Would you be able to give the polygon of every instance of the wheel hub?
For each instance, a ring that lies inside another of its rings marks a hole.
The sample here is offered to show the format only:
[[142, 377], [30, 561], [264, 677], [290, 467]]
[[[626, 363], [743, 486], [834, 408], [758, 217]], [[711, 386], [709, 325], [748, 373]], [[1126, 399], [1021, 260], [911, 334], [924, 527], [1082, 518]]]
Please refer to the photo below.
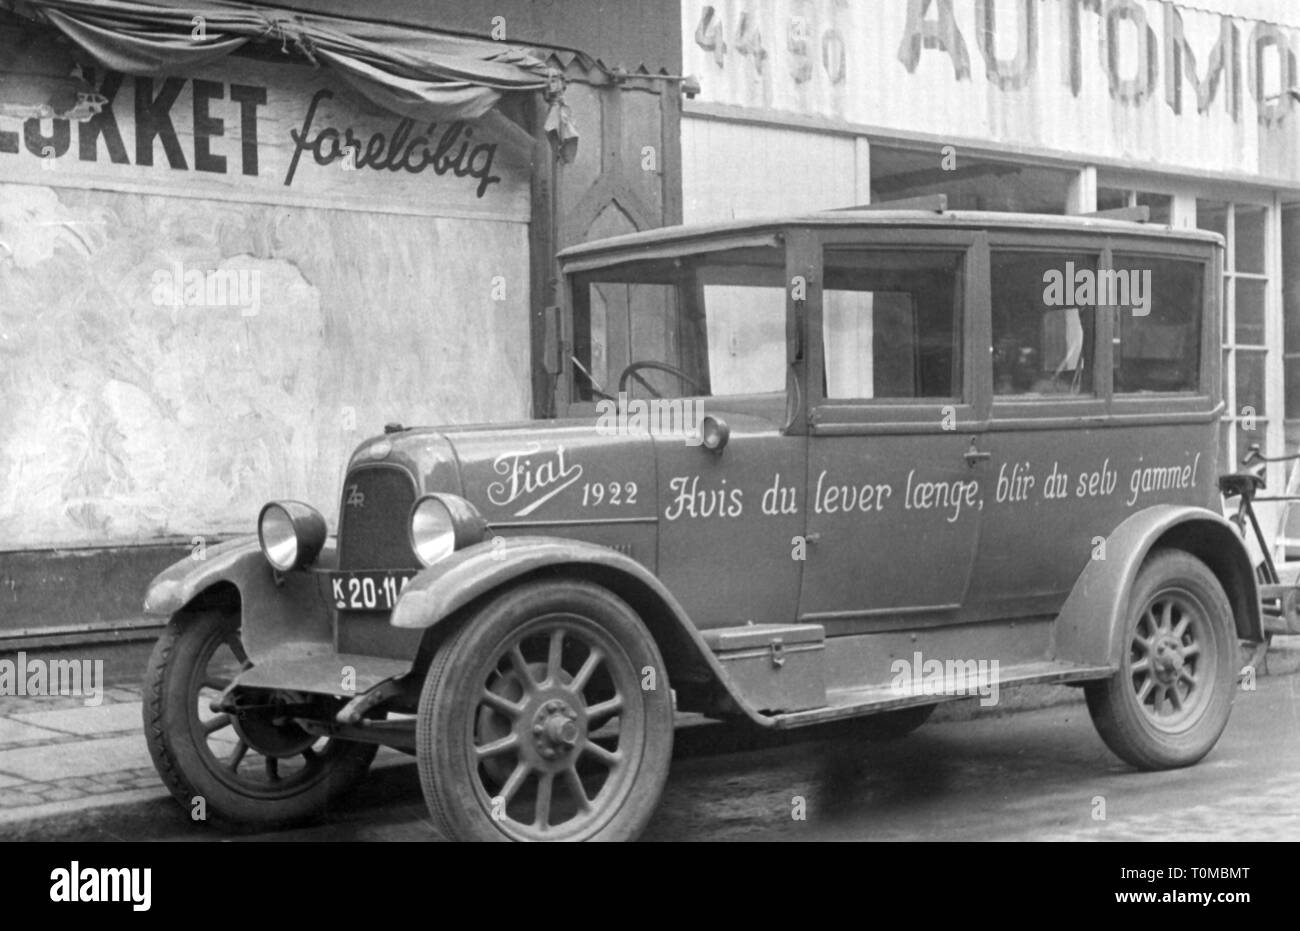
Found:
[[[255, 710], [237, 711], [232, 717], [235, 731], [250, 747], [265, 756], [283, 759], [299, 755], [316, 743], [319, 738], [306, 730], [286, 716], [264, 708]], [[304, 703], [306, 697], [295, 693], [275, 692], [271, 693], [257, 693], [252, 700], [286, 708]]]
[[534, 746], [539, 756], [547, 760], [556, 760], [570, 754], [577, 744], [581, 735], [581, 729], [578, 722], [578, 714], [566, 700], [559, 698], [552, 698], [541, 703], [532, 717], [532, 734]]
[[1177, 680], [1181, 673], [1185, 663], [1182, 644], [1175, 638], [1166, 636], [1159, 639], [1155, 645], [1152, 655], [1153, 670], [1157, 679], [1163, 683], [1168, 683]]

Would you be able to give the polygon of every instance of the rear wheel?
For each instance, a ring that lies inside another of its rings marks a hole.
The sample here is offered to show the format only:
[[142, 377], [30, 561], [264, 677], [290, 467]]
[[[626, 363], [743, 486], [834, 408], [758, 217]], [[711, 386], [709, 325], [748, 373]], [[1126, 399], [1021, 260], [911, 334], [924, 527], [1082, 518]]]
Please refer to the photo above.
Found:
[[[313, 736], [292, 721], [264, 715], [235, 716], [209, 707], [240, 671], [251, 666], [241, 641], [239, 612], [207, 611], [173, 618], [155, 647], [147, 669], [143, 712], [146, 738], [153, 762], [168, 789], [196, 820], [211, 820], [243, 829], [264, 829], [297, 823], [319, 814], [363, 778], [378, 749], [376, 745]], [[268, 703], [277, 696], [267, 693]]]
[[1166, 769], [1194, 764], [1209, 752], [1226, 726], [1233, 698], [1237, 645], [1231, 607], [1220, 583], [1204, 563], [1181, 550], [1162, 550], [1151, 556], [1140, 571], [1132, 590], [1120, 670], [1111, 678], [1085, 686], [1088, 707], [1097, 730], [1110, 749], [1127, 762], [1142, 769]]
[[463, 624], [436, 653], [422, 690], [417, 727], [417, 752], [421, 785], [436, 828], [456, 840], [625, 840], [637, 837], [654, 811], [667, 776], [674, 734], [671, 694], [659, 651], [639, 618], [626, 603], [600, 586], [578, 581], [549, 581], [523, 585], [505, 593]]

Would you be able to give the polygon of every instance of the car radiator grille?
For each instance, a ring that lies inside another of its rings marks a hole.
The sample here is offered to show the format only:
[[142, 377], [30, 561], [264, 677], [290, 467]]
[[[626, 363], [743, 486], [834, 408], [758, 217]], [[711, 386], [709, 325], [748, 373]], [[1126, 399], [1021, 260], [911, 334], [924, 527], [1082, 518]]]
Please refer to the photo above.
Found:
[[340, 513], [339, 542], [339, 566], [344, 569], [378, 569], [421, 568], [410, 547], [408, 535], [408, 520], [415, 498], [415, 485], [408, 472], [396, 466], [367, 466], [351, 472], [344, 483]]

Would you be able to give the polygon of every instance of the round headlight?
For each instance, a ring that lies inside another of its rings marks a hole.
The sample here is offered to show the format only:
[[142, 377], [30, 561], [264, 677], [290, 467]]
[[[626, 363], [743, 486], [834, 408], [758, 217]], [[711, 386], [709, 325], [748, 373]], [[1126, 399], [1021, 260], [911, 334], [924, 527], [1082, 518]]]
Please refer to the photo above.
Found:
[[481, 542], [487, 536], [487, 523], [472, 504], [455, 495], [433, 494], [419, 499], [412, 509], [409, 528], [411, 546], [420, 562], [427, 567], [449, 556], [458, 549]]
[[410, 530], [412, 548], [423, 565], [429, 566], [450, 555], [455, 549], [455, 530], [450, 511], [442, 501], [433, 497], [426, 497], [417, 502], [412, 512]]
[[310, 564], [320, 552], [327, 534], [326, 524], [322, 515], [309, 505], [294, 501], [268, 503], [263, 508], [258, 519], [258, 534], [263, 553], [273, 568], [281, 572], [287, 572]]

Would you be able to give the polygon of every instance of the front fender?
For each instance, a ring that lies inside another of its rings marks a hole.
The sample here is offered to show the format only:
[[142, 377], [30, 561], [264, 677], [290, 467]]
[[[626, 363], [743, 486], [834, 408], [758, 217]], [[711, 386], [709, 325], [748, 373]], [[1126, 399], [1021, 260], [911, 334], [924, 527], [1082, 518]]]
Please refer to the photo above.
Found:
[[1203, 508], [1160, 504], [1131, 515], [1106, 538], [1101, 558], [1094, 558], [1082, 572], [1056, 620], [1053, 633], [1055, 658], [1086, 665], [1120, 666], [1132, 586], [1147, 555], [1157, 547], [1168, 546], [1183, 549], [1205, 562], [1221, 583], [1232, 605], [1238, 637], [1257, 640], [1263, 637], [1257, 583], [1249, 554], [1236, 527], [1219, 514]]
[[[281, 576], [279, 583], [262, 553], [256, 535], [235, 539], [206, 549], [201, 558], [193, 555], [174, 563], [153, 579], [145, 594], [144, 611], [148, 615], [170, 617], [216, 586], [229, 583], [238, 591], [241, 611], [241, 639], [251, 657], [287, 643], [319, 643], [333, 646], [332, 616], [311, 570], [298, 570]], [[330, 568], [337, 565], [336, 541], [328, 540], [313, 568]]]
[[597, 572], [614, 581], [627, 601], [627, 592], [635, 592], [644, 604], [655, 606], [654, 617], [642, 607], [642, 616], [671, 668], [675, 659], [705, 665], [746, 716], [761, 726], [772, 727], [772, 719], [758, 712], [739, 689], [699, 633], [680, 604], [654, 574], [637, 561], [610, 548], [578, 540], [536, 536], [496, 538], [460, 550], [414, 577], [403, 589], [389, 622], [404, 629], [430, 629], [478, 598], [520, 578], [544, 569], [567, 571], [579, 577]]

